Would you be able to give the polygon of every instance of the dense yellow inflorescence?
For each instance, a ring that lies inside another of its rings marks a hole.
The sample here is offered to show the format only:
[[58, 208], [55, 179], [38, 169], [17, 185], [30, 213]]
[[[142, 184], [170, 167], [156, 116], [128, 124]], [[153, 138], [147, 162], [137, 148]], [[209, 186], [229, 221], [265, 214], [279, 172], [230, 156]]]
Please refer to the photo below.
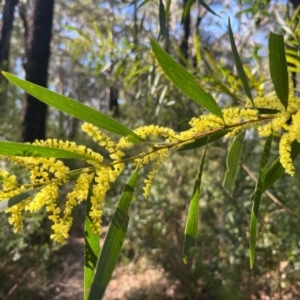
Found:
[[[82, 125], [82, 130], [108, 152], [111, 161], [106, 163], [103, 156], [86, 147], [73, 142], [50, 139], [43, 141], [37, 141], [33, 144], [67, 150], [85, 156], [88, 166], [80, 171], [76, 179], [72, 190], [66, 196], [64, 207], [59, 204], [57, 200], [60, 187], [72, 178], [70, 169], [60, 160], [53, 158], [31, 157], [8, 157], [12, 162], [27, 169], [29, 173], [29, 183], [23, 184], [18, 183], [16, 176], [10, 174], [6, 171], [0, 169], [0, 201], [17, 195], [24, 191], [29, 191], [39, 187], [39, 191], [33, 196], [8, 209], [6, 212], [10, 213], [9, 222], [18, 232], [23, 226], [23, 211], [35, 213], [45, 208], [49, 215], [49, 219], [53, 222], [51, 238], [58, 242], [62, 242], [67, 239], [73, 221], [72, 212], [75, 206], [87, 199], [89, 192], [91, 203], [90, 216], [93, 222], [93, 230], [97, 233], [101, 233], [101, 224], [102, 208], [105, 197], [111, 185], [119, 176], [124, 168], [124, 163], [129, 160], [140, 167], [149, 163], [153, 162], [155, 166], [144, 181], [144, 196], [147, 198], [156, 173], [171, 149], [178, 149], [200, 137], [224, 130], [229, 132], [226, 136], [233, 136], [249, 127], [255, 127], [263, 138], [275, 132], [279, 133], [281, 137], [279, 148], [280, 162], [288, 174], [293, 175], [295, 171], [292, 161], [291, 154], [292, 143], [296, 141], [300, 143], [300, 106], [299, 99], [294, 96], [291, 80], [288, 107], [284, 108], [275, 94], [271, 94], [264, 97], [257, 97], [254, 101], [255, 108], [249, 101], [249, 108], [228, 108], [222, 110], [223, 119], [211, 114], [203, 115], [193, 118], [189, 121], [190, 129], [182, 132], [176, 132], [169, 128], [152, 125], [139, 127], [133, 131], [146, 141], [142, 143], [146, 150], [130, 158], [125, 158], [125, 151], [134, 145], [128, 138], [123, 137], [116, 143], [96, 127], [86, 123]], [[260, 108], [278, 110], [271, 112], [260, 113]], [[160, 141], [151, 141], [154, 137]]]

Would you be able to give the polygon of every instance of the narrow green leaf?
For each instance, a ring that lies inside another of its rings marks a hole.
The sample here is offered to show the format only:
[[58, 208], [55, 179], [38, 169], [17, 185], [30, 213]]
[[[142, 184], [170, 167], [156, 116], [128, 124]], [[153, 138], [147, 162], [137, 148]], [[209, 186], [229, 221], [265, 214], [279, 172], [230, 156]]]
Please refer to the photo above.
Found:
[[0, 212], [2, 212], [11, 207], [34, 195], [40, 191], [42, 187], [39, 187], [34, 189], [25, 191], [19, 194], [8, 199], [2, 200], [0, 202]]
[[102, 299], [103, 296], [117, 262], [123, 243], [127, 229], [129, 220], [128, 210], [130, 204], [134, 189], [136, 185], [138, 176], [138, 170], [135, 170], [129, 180], [121, 196], [108, 230], [100, 255], [97, 265], [97, 269], [91, 289], [89, 300], [97, 300]]
[[165, 15], [166, 21], [169, 20], [170, 10], [172, 0], [167, 0], [166, 8], [165, 11]]
[[39, 100], [55, 108], [81, 120], [88, 122], [94, 125], [111, 132], [124, 136], [130, 137], [136, 141], [142, 141], [142, 139], [132, 131], [112, 118], [98, 111], [79, 102], [65, 96], [56, 93], [45, 88], [39, 86], [27, 81], [21, 79], [11, 74], [6, 72], [2, 72], [5, 77], [14, 84]]
[[199, 212], [200, 189], [201, 187], [201, 180], [203, 169], [205, 158], [206, 156], [207, 146], [206, 146], [197, 174], [195, 182], [194, 187], [192, 198], [190, 202], [189, 210], [186, 223], [184, 241], [182, 254], [185, 265], [188, 261], [188, 257], [190, 248], [195, 247], [196, 241], [198, 234]]
[[279, 111], [280, 113], [280, 111], [276, 109], [262, 108], [256, 108], [254, 109], [258, 110], [259, 114], [277, 114]]
[[234, 190], [235, 182], [237, 175], [241, 156], [243, 147], [243, 143], [245, 135], [245, 131], [237, 135], [234, 140], [232, 144], [228, 153], [226, 163], [227, 167], [227, 171], [226, 171], [223, 183], [223, 185], [228, 191], [231, 196], [232, 196]]
[[208, 11], [214, 15], [219, 17], [221, 18], [218, 14], [213, 11], [203, 0], [198, 0], [200, 5], [202, 6]]
[[233, 34], [230, 21], [230, 18], [228, 18], [229, 33], [231, 46], [232, 51], [234, 58], [234, 59], [238, 74], [241, 80], [246, 94], [251, 101], [253, 106], [254, 106], [253, 98], [251, 92], [248, 82], [247, 77], [244, 70], [240, 57], [238, 53]]
[[190, 9], [192, 6], [196, 1], [197, 0], [188, 0], [184, 7], [183, 13], [182, 15], [181, 24], [183, 24], [183, 23], [187, 17], [190, 12]]
[[278, 35], [271, 32], [269, 38], [269, 65], [271, 78], [273, 82], [275, 91], [280, 101], [285, 108], [287, 108], [288, 104], [289, 89], [287, 65], [285, 51], [284, 43], [284, 39], [282, 35]]
[[58, 158], [73, 159], [88, 160], [92, 160], [92, 158], [88, 156], [83, 155], [66, 150], [63, 149], [59, 149], [43, 146], [26, 144], [14, 142], [11, 142], [0, 140], [0, 155], [8, 156], [12, 156], [35, 157], [47, 157]]
[[250, 228], [250, 268], [252, 269], [254, 265], [255, 257], [255, 253], [257, 234], [257, 228], [259, 209], [260, 204], [261, 196], [263, 192], [267, 168], [267, 165], [270, 154], [272, 140], [272, 136], [269, 136], [266, 142], [263, 154], [262, 160], [258, 177], [255, 189], [251, 199], [253, 202], [251, 215]]
[[162, 0], [159, 0], [159, 18], [160, 30], [160, 34], [163, 38], [166, 37], [167, 32], [166, 23], [166, 17], [164, 4]]
[[[284, 175], [285, 171], [280, 162], [279, 157], [272, 163], [272, 164], [268, 170], [267, 171], [265, 180], [264, 185], [263, 191], [265, 191], [271, 187], [280, 177]], [[292, 144], [291, 157], [293, 161], [295, 160], [300, 153], [300, 144], [296, 142], [293, 142]]]
[[97, 262], [100, 252], [100, 238], [99, 234], [95, 234], [92, 229], [92, 220], [89, 214], [91, 209], [91, 204], [92, 188], [94, 183], [94, 179], [90, 185], [86, 204], [85, 227], [84, 229], [85, 233], [85, 249], [84, 251], [85, 255], [84, 276], [84, 299], [87, 300], [88, 298], [89, 290], [92, 284], [94, 277]]
[[165, 73], [173, 83], [178, 88], [185, 94], [193, 100], [198, 104], [202, 106], [208, 110], [213, 114], [219, 117], [223, 120], [223, 116], [221, 110], [212, 96], [201, 88], [197, 82], [197, 79], [191, 74], [183, 67], [174, 60], [151, 38], [151, 44], [153, 52], [158, 62]]
[[189, 150], [201, 147], [214, 141], [226, 135], [231, 130], [222, 130], [224, 131], [217, 132], [213, 134], [197, 138], [195, 138], [195, 141], [185, 145], [178, 150], [179, 151]]

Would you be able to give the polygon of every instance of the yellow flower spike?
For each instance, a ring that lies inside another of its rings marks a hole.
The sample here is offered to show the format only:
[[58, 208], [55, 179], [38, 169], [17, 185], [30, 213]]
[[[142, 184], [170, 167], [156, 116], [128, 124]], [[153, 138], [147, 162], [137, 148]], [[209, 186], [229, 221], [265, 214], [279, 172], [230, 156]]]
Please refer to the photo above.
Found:
[[102, 163], [103, 159], [103, 157], [98, 153], [97, 153], [83, 145], [77, 145], [75, 142], [65, 141], [54, 139], [47, 139], [46, 141], [40, 140], [41, 141], [36, 141], [32, 144], [36, 145], [45, 146], [71, 151], [75, 153], [80, 154], [87, 156], [90, 156], [94, 160], [98, 162], [98, 164], [96, 162], [91, 161], [91, 164], [96, 165], [99, 165], [99, 163]]
[[101, 218], [103, 210], [102, 208], [105, 198], [106, 194], [110, 187], [110, 184], [114, 182], [123, 170], [124, 166], [123, 164], [119, 164], [112, 166], [107, 166], [103, 165], [96, 169], [95, 176], [95, 183], [92, 188], [91, 205], [91, 209], [89, 215], [91, 217], [93, 224], [93, 229], [95, 233], [101, 233]]
[[83, 173], [81, 174], [80, 174], [76, 181], [76, 182], [72, 191], [68, 193], [66, 197], [67, 199], [65, 206], [63, 219], [66, 220], [69, 218], [72, 213], [73, 209], [76, 205], [79, 205], [82, 201], [86, 200], [88, 194], [89, 186], [92, 180], [94, 175], [92, 174]]
[[[48, 196], [49, 198], [49, 195], [52, 195], [53, 191], [53, 185], [46, 185], [45, 187], [41, 189], [41, 190], [33, 199], [25, 208], [25, 210], [27, 210], [33, 213], [38, 212], [42, 207], [46, 206], [46, 201]], [[54, 201], [56, 201], [56, 196], [54, 200], [53, 197], [50, 198]]]
[[286, 172], [292, 176], [295, 174], [295, 168], [293, 165], [291, 155], [291, 145], [295, 138], [290, 135], [289, 133], [284, 133], [281, 138], [279, 146], [279, 152], [280, 162], [284, 168]]
[[150, 188], [153, 182], [155, 176], [159, 168], [163, 162], [165, 158], [168, 154], [168, 150], [166, 149], [162, 149], [156, 152], [156, 153], [158, 158], [153, 169], [144, 181], [145, 185], [143, 189], [144, 191], [145, 192], [143, 194], [146, 199], [149, 196]]
[[19, 203], [18, 204], [11, 207], [4, 212], [9, 213], [11, 213], [10, 218], [9, 216], [8, 221], [14, 228], [14, 232], [16, 233], [20, 231], [22, 229], [23, 225], [23, 216], [22, 214], [26, 206], [30, 202], [30, 198], [28, 198]]
[[81, 127], [82, 131], [86, 133], [91, 137], [92, 137], [94, 141], [98, 143], [98, 144], [106, 149], [111, 153], [115, 151], [116, 149], [116, 143], [109, 137], [104, 133], [100, 131], [97, 127], [93, 125], [88, 123], [84, 123]]

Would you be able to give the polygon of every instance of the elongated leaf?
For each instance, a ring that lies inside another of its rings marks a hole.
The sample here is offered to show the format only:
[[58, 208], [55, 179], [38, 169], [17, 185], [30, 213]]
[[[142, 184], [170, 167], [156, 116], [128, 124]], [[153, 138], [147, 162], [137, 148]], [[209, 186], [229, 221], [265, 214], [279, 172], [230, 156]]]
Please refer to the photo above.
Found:
[[117, 262], [123, 243], [127, 229], [129, 220], [128, 211], [134, 189], [136, 185], [138, 176], [138, 170], [135, 170], [128, 182], [121, 196], [108, 230], [97, 265], [97, 269], [91, 289], [89, 300], [100, 300], [103, 296]]
[[11, 207], [34, 195], [39, 192], [42, 187], [39, 187], [34, 189], [25, 191], [19, 194], [8, 199], [7, 199], [0, 201], [0, 212], [2, 212]]
[[198, 0], [200, 5], [202, 6], [208, 11], [214, 15], [219, 17], [221, 18], [218, 14], [213, 11], [203, 0]]
[[178, 150], [179, 151], [189, 150], [201, 147], [214, 141], [226, 135], [231, 130], [222, 130], [224, 131], [217, 132], [213, 134], [206, 136], [200, 137], [195, 139], [195, 141], [191, 143], [185, 145]]
[[181, 20], [181, 23], [182, 25], [190, 12], [190, 9], [192, 6], [196, 1], [197, 0], [188, 0], [184, 7], [184, 8]]
[[184, 242], [183, 246], [183, 250], [182, 254], [184, 263], [188, 263], [188, 256], [190, 248], [195, 246], [198, 234], [199, 212], [200, 189], [201, 187], [201, 180], [203, 169], [205, 158], [206, 156], [207, 146], [206, 146], [197, 174], [194, 186], [193, 194], [190, 203], [188, 215], [185, 228]]
[[[279, 157], [272, 163], [272, 164], [268, 170], [267, 171], [265, 180], [264, 185], [263, 191], [265, 191], [273, 185], [280, 177], [284, 175], [285, 171], [280, 162]], [[295, 160], [300, 153], [300, 144], [296, 142], [293, 142], [292, 145], [291, 156], [292, 160]]]
[[66, 150], [62, 149], [58, 149], [44, 146], [25, 144], [21, 143], [4, 141], [0, 140], [0, 155], [8, 156], [12, 156], [35, 157], [47, 157], [58, 158], [73, 159], [88, 160], [92, 160], [92, 158], [88, 156], [83, 155]]
[[165, 12], [165, 17], [167, 22], [169, 19], [170, 13], [170, 9], [172, 0], [167, 0]]
[[228, 191], [231, 196], [232, 196], [235, 184], [235, 182], [238, 171], [240, 159], [242, 153], [244, 137], [245, 137], [245, 131], [237, 135], [232, 144], [228, 153], [226, 164], [227, 166], [227, 170], [224, 178], [223, 185]]
[[167, 32], [166, 23], [166, 17], [164, 4], [162, 0], [159, 0], [159, 18], [160, 30], [160, 34], [162, 37], [166, 37]]
[[13, 75], [6, 72], [2, 72], [5, 77], [14, 84], [22, 89], [39, 100], [55, 108], [81, 120], [88, 122], [94, 125], [111, 132], [124, 136], [130, 137], [132, 141], [141, 141], [142, 139], [132, 131], [126, 127], [110, 117], [98, 111], [79, 102], [65, 96], [56, 93], [45, 88], [39, 86], [27, 81], [21, 79]]
[[229, 32], [231, 47], [234, 58], [235, 63], [238, 73], [239, 76], [241, 80], [246, 94], [251, 101], [252, 105], [254, 106], [253, 98], [251, 92], [248, 82], [248, 80], [243, 67], [240, 57], [238, 53], [234, 38], [231, 26], [230, 19], [229, 17], [228, 20]]
[[272, 136], [269, 136], [266, 142], [263, 154], [262, 160], [258, 177], [255, 190], [252, 196], [252, 200], [253, 202], [251, 215], [250, 228], [250, 268], [252, 269], [254, 265], [255, 257], [256, 244], [257, 234], [257, 228], [259, 209], [261, 198], [261, 196], [263, 192], [266, 173], [267, 169], [267, 165], [270, 154], [272, 140]]
[[100, 238], [99, 234], [95, 234], [92, 229], [92, 220], [89, 214], [91, 209], [91, 205], [92, 187], [94, 183], [94, 179], [90, 185], [86, 204], [85, 227], [84, 232], [85, 230], [85, 254], [84, 277], [84, 299], [87, 300], [88, 298], [89, 290], [92, 284], [94, 277], [96, 266], [100, 252]]
[[151, 40], [151, 44], [153, 52], [155, 56], [161, 67], [165, 73], [173, 83], [178, 88], [185, 94], [193, 100], [198, 104], [202, 106], [208, 110], [213, 114], [223, 119], [223, 115], [214, 98], [209, 94], [202, 89], [197, 82], [197, 79], [184, 68], [174, 60], [153, 40]]
[[262, 108], [256, 108], [254, 109], [258, 110], [259, 114], [276, 114], [280, 111], [276, 109]]
[[284, 39], [282, 35], [278, 35], [271, 32], [269, 38], [269, 65], [271, 78], [273, 82], [275, 91], [280, 101], [285, 108], [287, 108], [288, 104], [289, 87], [288, 80], [288, 75], [286, 58], [284, 44]]

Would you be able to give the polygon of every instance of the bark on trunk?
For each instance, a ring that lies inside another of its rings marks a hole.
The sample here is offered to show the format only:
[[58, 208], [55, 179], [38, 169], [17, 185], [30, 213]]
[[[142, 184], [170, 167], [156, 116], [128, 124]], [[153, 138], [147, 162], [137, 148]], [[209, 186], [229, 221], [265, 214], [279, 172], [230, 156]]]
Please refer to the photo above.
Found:
[[[18, 3], [18, 0], [5, 0], [2, 15], [3, 15], [2, 19], [2, 23], [0, 39], [0, 71], [9, 71], [9, 62], [10, 42], [11, 34], [13, 26], [14, 14], [15, 7]], [[6, 96], [7, 82], [1, 74], [0, 77], [0, 112], [3, 113], [5, 109], [6, 100], [5, 102]]]
[[[24, 63], [24, 67], [27, 80], [43, 87], [47, 87], [47, 73], [50, 55], [50, 45], [52, 34], [52, 22], [53, 16], [54, 0], [35, 0], [33, 9], [28, 24], [28, 31], [26, 34], [26, 57]], [[32, 142], [37, 139], [45, 139], [46, 125], [47, 106], [30, 95], [26, 94], [22, 126], [23, 142]]]

